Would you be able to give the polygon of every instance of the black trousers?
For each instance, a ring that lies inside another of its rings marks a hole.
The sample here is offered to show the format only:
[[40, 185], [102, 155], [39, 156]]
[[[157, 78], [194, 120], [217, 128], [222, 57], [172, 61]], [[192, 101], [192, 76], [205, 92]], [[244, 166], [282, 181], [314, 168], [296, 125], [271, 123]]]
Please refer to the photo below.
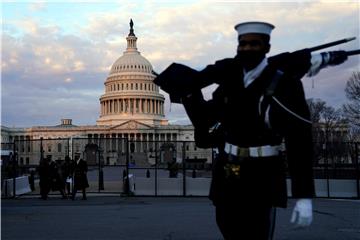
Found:
[[244, 204], [229, 203], [225, 204], [221, 203], [216, 205], [216, 221], [219, 228], [225, 240], [241, 240], [245, 239], [258, 240], [271, 240], [274, 232], [276, 213], [276, 209], [268, 206], [263, 206], [256, 204], [250, 204], [252, 205]]

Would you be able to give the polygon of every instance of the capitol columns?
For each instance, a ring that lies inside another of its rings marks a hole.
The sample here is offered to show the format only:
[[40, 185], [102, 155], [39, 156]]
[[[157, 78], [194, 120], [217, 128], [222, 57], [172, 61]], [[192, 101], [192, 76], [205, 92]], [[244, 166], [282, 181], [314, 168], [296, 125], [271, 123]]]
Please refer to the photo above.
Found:
[[150, 114], [153, 114], [153, 100], [150, 100]]

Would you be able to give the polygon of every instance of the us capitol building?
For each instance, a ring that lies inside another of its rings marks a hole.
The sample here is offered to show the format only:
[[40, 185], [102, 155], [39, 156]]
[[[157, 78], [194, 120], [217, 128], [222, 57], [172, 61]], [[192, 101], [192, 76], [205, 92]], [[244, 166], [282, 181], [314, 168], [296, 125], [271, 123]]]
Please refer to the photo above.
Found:
[[[139, 142], [135, 147], [137, 152], [145, 152], [150, 151], [155, 141], [172, 142], [194, 140], [194, 129], [192, 125], [171, 125], [165, 117], [164, 110], [164, 96], [159, 93], [159, 87], [153, 83], [155, 76], [150, 62], [140, 54], [137, 48], [137, 38], [134, 32], [132, 19], [130, 25], [130, 31], [127, 37], [127, 49], [113, 64], [108, 76], [105, 81], [105, 93], [100, 96], [100, 115], [95, 125], [77, 126], [72, 124], [72, 119], [61, 119], [61, 124], [54, 126], [35, 126], [28, 128], [12, 128], [1, 125], [1, 143], [20, 142], [17, 148], [20, 164], [38, 164], [39, 159], [33, 154], [40, 151], [38, 144], [33, 144], [44, 138], [43, 146], [45, 155], [49, 155], [56, 160], [62, 160], [66, 152], [71, 156], [73, 152], [83, 152], [84, 144], [68, 144], [58, 141], [50, 141], [46, 139], [70, 139], [83, 138], [87, 142], [99, 143], [99, 138], [108, 140], [103, 148], [108, 164], [118, 164], [122, 152], [123, 155], [124, 143], [118, 139], [126, 139]], [[186, 148], [191, 158], [205, 158], [209, 161], [209, 150], [197, 149], [194, 144]], [[177, 152], [181, 153], [181, 147]]]

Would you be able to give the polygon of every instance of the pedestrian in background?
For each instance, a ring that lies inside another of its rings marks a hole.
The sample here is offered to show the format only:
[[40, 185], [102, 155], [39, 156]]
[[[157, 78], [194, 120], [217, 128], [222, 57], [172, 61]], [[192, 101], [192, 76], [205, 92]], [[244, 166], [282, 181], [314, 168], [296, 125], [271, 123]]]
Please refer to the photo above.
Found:
[[51, 188], [52, 191], [59, 191], [61, 194], [63, 199], [67, 199], [67, 195], [65, 193], [65, 186], [61, 169], [58, 165], [56, 161], [52, 160], [51, 162], [50, 160], [50, 167], [49, 165], [50, 170]]
[[50, 183], [51, 179], [50, 174], [50, 169], [49, 162], [47, 158], [41, 158], [40, 161], [38, 169], [40, 181], [39, 183], [41, 199], [46, 200], [48, 196], [48, 194], [50, 190]]
[[74, 168], [74, 161], [69, 158], [71, 157], [67, 156], [66, 156], [64, 161], [61, 166], [65, 188], [65, 192], [69, 197], [72, 193], [71, 190], [71, 186], [73, 178], [72, 179]]
[[83, 195], [82, 199], [85, 200], [87, 199], [86, 194], [86, 188], [90, 187], [89, 186], [87, 176], [88, 167], [86, 161], [80, 158], [80, 155], [76, 155], [75, 157], [74, 174], [73, 181], [74, 179], [74, 187], [72, 196], [72, 200], [74, 200], [77, 192], [77, 190], [82, 190], [82, 195]]

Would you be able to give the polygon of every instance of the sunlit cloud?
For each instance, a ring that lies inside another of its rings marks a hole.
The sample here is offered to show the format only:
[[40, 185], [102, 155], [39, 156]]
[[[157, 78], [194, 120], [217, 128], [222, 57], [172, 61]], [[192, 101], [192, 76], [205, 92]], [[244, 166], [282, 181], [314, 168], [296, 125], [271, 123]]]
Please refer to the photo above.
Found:
[[84, 62], [80, 61], [75, 61], [74, 64], [74, 71], [81, 71], [85, 69], [85, 67]]
[[44, 61], [45, 64], [50, 64], [51, 63], [51, 59], [48, 57], [46, 57]]

